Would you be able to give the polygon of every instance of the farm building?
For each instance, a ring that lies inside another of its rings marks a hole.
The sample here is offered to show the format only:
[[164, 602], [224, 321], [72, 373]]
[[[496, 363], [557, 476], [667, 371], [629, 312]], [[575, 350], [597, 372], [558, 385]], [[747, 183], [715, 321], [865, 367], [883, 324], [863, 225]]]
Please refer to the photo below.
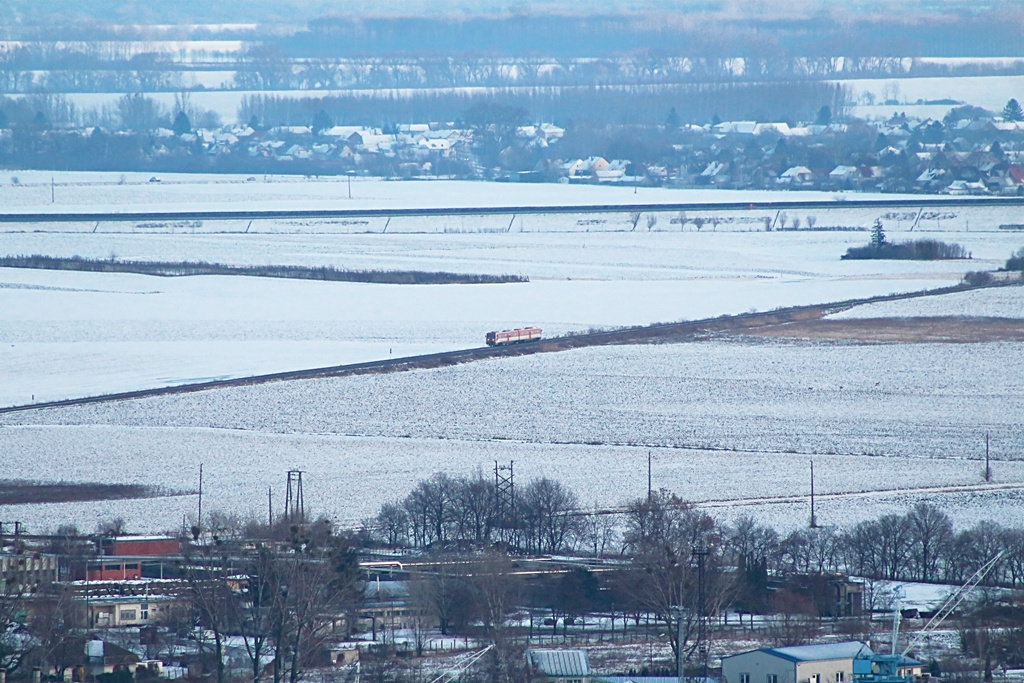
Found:
[[851, 641], [843, 643], [776, 648], [764, 648], [726, 657], [722, 661], [723, 680], [727, 683], [849, 683], [852, 679], [854, 657], [871, 656], [871, 650], [864, 643]]
[[532, 669], [549, 682], [574, 683], [590, 683], [592, 675], [586, 650], [528, 650], [527, 655], [528, 661]]

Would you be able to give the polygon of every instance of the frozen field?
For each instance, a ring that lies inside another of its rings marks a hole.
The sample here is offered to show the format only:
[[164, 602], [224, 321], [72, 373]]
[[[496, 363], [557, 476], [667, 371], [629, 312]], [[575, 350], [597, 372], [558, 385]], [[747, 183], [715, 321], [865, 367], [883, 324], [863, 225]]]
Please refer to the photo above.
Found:
[[[542, 326], [546, 334], [687, 319], [937, 287], [958, 282], [967, 270], [996, 268], [1024, 242], [1024, 235], [998, 229], [999, 224], [1017, 220], [1010, 209], [968, 207], [928, 213], [839, 208], [815, 212], [818, 224], [865, 227], [881, 216], [892, 240], [922, 234], [960, 243], [974, 255], [973, 260], [940, 262], [840, 261], [847, 248], [867, 242], [866, 231], [764, 231], [763, 220], [808, 219], [796, 212], [706, 212], [683, 217], [665, 212], [640, 219], [635, 233], [626, 214], [568, 214], [555, 216], [412, 218], [401, 221], [276, 221], [194, 224], [8, 224], [0, 226], [0, 253], [164, 261], [197, 260], [243, 265], [280, 264], [365, 269], [415, 269], [528, 276], [529, 284], [396, 286], [230, 277], [155, 278], [146, 276], [0, 269], [0, 406], [356, 362], [478, 346], [485, 331], [531, 324]], [[138, 207], [168, 201], [176, 192], [208, 191], [219, 208], [266, 193], [310, 199], [344, 187], [338, 183], [297, 180], [249, 183], [205, 176], [183, 176], [157, 184], [99, 174], [61, 174], [55, 196]], [[478, 193], [494, 204], [632, 201], [620, 188], [357, 181], [355, 194], [389, 193], [386, 200], [402, 206], [470, 203]], [[27, 176], [0, 191], [27, 200], [50, 189], [45, 177]], [[736, 197], [729, 192], [695, 194], [709, 201]], [[679, 193], [650, 189], [651, 195], [677, 202]], [[699, 215], [705, 222], [700, 233], [691, 221]], [[380, 206], [383, 195], [365, 200]]]
[[[844, 525], [926, 499], [942, 505], [961, 526], [992, 517], [1003, 523], [1024, 523], [1021, 489], [1014, 487], [1024, 474], [1024, 389], [1019, 344], [939, 345], [861, 345], [712, 342], [691, 344], [594, 348], [398, 374], [284, 383], [108, 404], [0, 416], [0, 448], [5, 452], [10, 476], [137, 482], [192, 489], [200, 461], [204, 464], [208, 507], [262, 514], [268, 485], [279, 492], [287, 468], [306, 469], [307, 495], [319, 510], [350, 524], [373, 513], [382, 502], [402, 497], [417, 480], [439, 469], [455, 474], [491, 471], [494, 461], [515, 460], [518, 481], [544, 475], [559, 478], [578, 490], [583, 501], [603, 506], [620, 504], [646, 490], [646, 451], [655, 453], [655, 483], [707, 504], [725, 519], [745, 513], [787, 529], [805, 522], [806, 502], [762, 499], [807, 494], [808, 460], [814, 458], [822, 521]], [[73, 516], [87, 526], [99, 517], [124, 514], [134, 528], [172, 528], [194, 507], [194, 497], [153, 501], [21, 507], [0, 512], [44, 527], [58, 514]], [[981, 484], [984, 433], [992, 434], [994, 486], [978, 491], [943, 491], [943, 487]], [[934, 487], [923, 493], [898, 492], [898, 488]]]
[[956, 316], [983, 317], [1024, 318], [1024, 287], [1004, 288], [977, 290], [941, 296], [863, 305], [829, 316], [834, 319], [852, 319], [926, 316], [931, 317]]
[[[0, 173], [0, 203], [6, 212], [143, 211], [261, 209], [293, 209], [436, 208], [706, 202], [762, 202], [776, 200], [843, 200], [847, 195], [805, 191], [740, 191], [596, 186], [586, 185], [495, 183], [445, 180], [391, 181], [368, 178], [339, 177], [265, 176], [185, 174], [160, 174], [158, 182], [150, 182], [151, 173], [12, 171]], [[894, 199], [896, 195], [855, 195], [859, 199], [883, 198]]]
[[[804, 523], [808, 459], [815, 459], [822, 521], [848, 523], [928, 499], [942, 504], [961, 525], [992, 517], [1023, 523], [1024, 389], [1020, 344], [896, 345], [719, 341], [695, 344], [597, 348], [401, 374], [287, 383], [66, 409], [31, 411], [0, 417], [0, 446], [7, 478], [134, 482], [193, 489], [199, 462], [204, 464], [210, 508], [264, 514], [268, 485], [278, 499], [287, 468], [307, 470], [307, 500], [343, 523], [356, 523], [433, 471], [488, 473], [496, 461], [515, 460], [519, 481], [547, 474], [574, 486], [587, 504], [614, 506], [645, 492], [647, 449], [654, 451], [656, 483], [709, 506], [724, 519], [748, 512], [784, 528]], [[847, 247], [866, 243], [866, 231], [764, 231], [762, 219], [781, 220], [770, 212], [699, 213], [704, 228], [667, 212], [641, 218], [634, 233], [627, 215], [605, 214], [351, 222], [279, 221], [192, 224], [0, 225], [0, 253], [248, 264], [330, 265], [354, 269], [408, 269], [526, 275], [523, 284], [396, 286], [237, 277], [158, 278], [136, 275], [0, 269], [0, 406], [478, 346], [486, 330], [536, 323], [548, 333], [696, 318], [936, 287], [958, 282], [965, 271], [995, 268], [1024, 243], [1024, 235], [997, 228], [1020, 219], [1013, 211], [975, 207], [923, 213], [845, 209], [839, 201], [835, 209], [814, 212], [817, 224], [866, 228], [881, 216], [891, 240], [927, 236], [961, 244], [974, 255], [969, 262], [840, 261]], [[166, 178], [160, 183], [95, 174], [55, 174], [56, 209], [181, 207], [183, 198], [220, 208], [348, 205], [339, 181]], [[355, 181], [352, 201], [367, 206], [489, 205], [732, 200], [737, 195], [618, 188]], [[0, 509], [4, 519], [20, 519], [36, 529], [71, 521], [90, 529], [98, 519], [123, 514], [135, 531], [173, 528], [195, 508], [193, 496], [146, 500]], [[951, 315], [1021, 316], [1021, 288], [853, 309], [846, 316]], [[49, 208], [49, 174], [21, 174], [18, 185], [0, 182], [3, 206]], [[992, 433], [995, 482], [976, 491], [944, 489], [980, 482], [984, 432]]]

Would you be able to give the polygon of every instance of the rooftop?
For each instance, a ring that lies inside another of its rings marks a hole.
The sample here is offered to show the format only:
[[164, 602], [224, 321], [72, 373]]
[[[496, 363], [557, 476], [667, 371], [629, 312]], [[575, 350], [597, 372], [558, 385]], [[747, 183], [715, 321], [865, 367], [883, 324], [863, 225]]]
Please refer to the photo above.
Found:
[[528, 657], [532, 665], [548, 676], [554, 677], [587, 676], [591, 675], [587, 654], [584, 650], [529, 650]]
[[873, 653], [868, 646], [858, 640], [838, 643], [763, 649], [763, 651], [795, 662], [818, 661], [853, 658], [857, 656], [869, 656]]

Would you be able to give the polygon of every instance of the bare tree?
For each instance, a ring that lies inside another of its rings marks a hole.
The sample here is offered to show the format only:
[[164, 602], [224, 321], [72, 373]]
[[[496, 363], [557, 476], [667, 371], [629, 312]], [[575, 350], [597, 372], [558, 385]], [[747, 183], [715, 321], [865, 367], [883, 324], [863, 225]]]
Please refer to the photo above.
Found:
[[231, 556], [226, 547], [220, 544], [212, 545], [187, 544], [183, 552], [182, 573], [187, 582], [193, 607], [200, 623], [213, 636], [213, 652], [216, 663], [216, 683], [223, 683], [225, 679], [224, 656], [224, 641], [232, 627], [231, 616], [233, 610], [228, 606], [236, 597], [227, 580], [236, 573]]
[[629, 219], [631, 223], [631, 231], [635, 231], [641, 217], [642, 213], [638, 211], [634, 211], [629, 214]]
[[459, 538], [470, 540], [480, 543], [490, 539], [495, 503], [495, 490], [493, 481], [484, 478], [481, 472], [474, 477], [457, 479], [453, 488], [453, 507], [457, 534]]
[[647, 223], [647, 230], [650, 232], [654, 228], [658, 221], [657, 215], [653, 214], [648, 214], [646, 221]]
[[917, 504], [907, 515], [911, 533], [911, 560], [915, 579], [927, 582], [933, 580], [938, 574], [938, 562], [953, 537], [953, 527], [949, 516], [934, 506], [922, 502]]
[[420, 482], [405, 500], [404, 507], [408, 511], [415, 544], [421, 546], [425, 546], [435, 542], [443, 543], [448, 539], [453, 513], [454, 481], [446, 474], [439, 472], [428, 479]]
[[35, 645], [33, 650], [34, 660], [31, 664], [39, 666], [44, 672], [53, 671], [56, 680], [64, 680], [66, 670], [78, 663], [81, 653], [74, 646], [77, 642], [69, 640], [70, 634], [86, 625], [88, 620], [83, 603], [76, 601], [73, 588], [67, 584], [42, 587], [33, 598], [32, 617], [28, 624], [28, 631]]
[[10, 672], [17, 670], [28, 651], [31, 640], [27, 635], [24, 620], [19, 616], [27, 607], [27, 588], [14, 577], [0, 576], [0, 666]]
[[376, 520], [376, 528], [378, 532], [388, 546], [394, 548], [405, 544], [409, 534], [409, 514], [400, 504], [387, 503], [382, 506]]
[[278, 557], [274, 564], [274, 579], [271, 592], [273, 596], [273, 624], [270, 631], [274, 647], [274, 683], [279, 683], [286, 678], [291, 683], [297, 683], [305, 669], [312, 664], [312, 657], [339, 623], [350, 624], [361, 599], [362, 587], [356, 550], [348, 538], [337, 538], [324, 550], [312, 549], [308, 552]]
[[121, 96], [116, 105], [121, 124], [124, 129], [134, 131], [148, 131], [156, 128], [162, 115], [161, 107], [155, 100], [140, 93], [134, 93]]
[[817, 223], [817, 217], [814, 215], [808, 215], [806, 218], [806, 222], [809, 230], [813, 230]]
[[464, 563], [451, 556], [443, 555], [435, 558], [434, 562], [426, 567], [420, 575], [411, 582], [410, 587], [411, 597], [420, 609], [436, 617], [442, 635], [447, 635], [453, 630], [460, 630], [468, 623], [474, 612], [473, 596], [470, 583], [464, 568]]
[[691, 658], [697, 649], [703, 619], [709, 614], [714, 614], [729, 596], [728, 585], [720, 570], [720, 538], [713, 519], [668, 491], [662, 490], [627, 506], [625, 539], [626, 547], [633, 559], [632, 575], [628, 585], [638, 605], [650, 612], [664, 625], [672, 650], [678, 661]]
[[578, 527], [579, 519], [578, 514], [579, 503], [577, 495], [559, 482], [546, 478], [532, 480], [523, 490], [519, 499], [519, 509], [523, 527], [524, 539], [528, 548], [540, 552], [556, 552], [564, 547]]

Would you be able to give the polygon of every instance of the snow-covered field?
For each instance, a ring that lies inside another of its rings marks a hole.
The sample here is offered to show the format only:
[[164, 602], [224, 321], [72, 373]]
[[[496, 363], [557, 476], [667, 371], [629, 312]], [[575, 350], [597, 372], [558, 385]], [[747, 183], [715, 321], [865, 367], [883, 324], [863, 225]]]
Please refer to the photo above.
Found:
[[143, 211], [179, 211], [184, 209], [245, 210], [270, 209], [357, 209], [482, 207], [625, 204], [662, 204], [696, 202], [735, 202], [752, 203], [774, 201], [869, 199], [899, 199], [897, 195], [848, 194], [807, 191], [735, 191], [708, 189], [634, 188], [630, 186], [497, 183], [445, 180], [392, 181], [369, 178], [328, 176], [316, 178], [293, 176], [174, 174], [23, 171], [11, 171], [0, 174], [0, 204], [6, 212]]
[[[211, 508], [263, 514], [267, 486], [279, 488], [289, 467], [307, 470], [308, 497], [319, 510], [352, 524], [438, 469], [461, 475], [515, 459], [518, 477], [555, 476], [576, 488], [588, 505], [617, 505], [644, 492], [647, 449], [654, 451], [656, 483], [709, 506], [724, 519], [748, 512], [784, 528], [801, 524], [808, 513], [803, 500], [764, 499], [806, 493], [808, 459], [814, 457], [822, 494], [818, 511], [823, 522], [849, 523], [925, 499], [941, 502], [961, 525], [992, 517], [1024, 523], [1021, 503], [1024, 398], [1019, 344], [934, 345], [863, 345], [722, 341], [696, 344], [598, 348], [393, 375], [282, 383], [154, 399], [12, 414], [0, 418], [4, 477], [139, 482], [188, 490], [202, 461]], [[867, 227], [881, 216], [891, 240], [925, 235], [964, 245], [975, 258], [956, 262], [840, 261], [847, 247], [867, 242], [867, 232], [763, 231], [764, 212], [702, 212], [703, 230], [666, 211], [630, 230], [629, 216], [611, 214], [413, 219], [352, 224], [267, 220], [253, 225], [0, 225], [0, 253], [400, 269], [526, 274], [530, 283], [498, 285], [377, 285], [236, 277], [159, 278], [137, 275], [0, 269], [0, 406], [478, 346], [486, 330], [535, 323], [548, 333], [696, 318], [941, 286], [959, 281], [965, 271], [995, 268], [1024, 243], [1024, 235], [997, 228], [1020, 219], [1011, 211], [979, 207], [944, 210], [917, 221], [917, 212], [844, 208], [839, 200], [835, 209], [814, 211], [817, 224]], [[180, 177], [153, 183], [98, 174], [53, 174], [56, 210], [182, 207], [183, 198], [216, 208], [348, 205], [347, 182]], [[430, 182], [394, 183], [356, 179], [352, 199], [361, 206], [446, 206], [760, 200], [764, 195], [643, 189]], [[123, 514], [137, 531], [171, 528], [194, 508], [194, 498], [1, 508], [0, 514], [40, 528], [71, 520], [88, 529], [99, 519]], [[1020, 315], [1021, 288], [853, 309], [845, 315]], [[27, 210], [49, 209], [49, 174], [21, 174], [18, 185], [0, 185], [2, 205]], [[979, 483], [982, 436], [992, 433], [996, 483], [982, 490], [947, 492], [944, 487]], [[892, 491], [910, 487], [933, 487], [913, 494]]]
[[829, 317], [836, 319], [851, 319], [929, 316], [954, 316], [1024, 318], [1024, 287], [977, 290], [935, 297], [877, 303], [858, 306]]
[[[353, 269], [408, 269], [526, 275], [530, 283], [501, 285], [392, 286], [231, 277], [154, 278], [145, 276], [0, 269], [0, 406], [371, 360], [477, 346], [486, 330], [536, 323], [549, 335], [588, 329], [689, 319], [941, 286], [958, 282], [966, 270], [996, 268], [1024, 241], [1024, 236], [997, 227], [1016, 220], [1013, 210], [982, 207], [943, 210], [918, 220], [917, 211], [847, 209], [839, 201], [835, 210], [813, 212], [818, 224], [865, 227], [881, 216], [892, 239], [923, 234], [961, 243], [975, 256], [970, 262], [847, 262], [837, 258], [849, 247], [867, 242], [865, 232], [763, 231], [763, 219], [784, 220], [775, 212], [691, 212], [705, 220], [702, 232], [669, 212], [642, 217], [634, 233], [628, 215], [608, 214], [424, 218], [354, 221], [265, 221], [231, 224], [7, 224], [0, 226], [0, 253], [171, 261], [196, 260], [236, 264], [328, 265]], [[125, 210], [160, 207], [186, 195], [218, 208], [243, 207], [261, 197], [272, 207], [292, 203], [349, 201], [327, 198], [348, 188], [342, 182], [273, 178], [252, 183], [233, 177], [179, 176], [157, 184], [113, 174], [55, 173], [55, 209], [121, 207]], [[438, 182], [403, 183], [356, 179], [353, 195], [365, 206], [443, 206], [539, 204], [753, 200], [750, 194], [647, 189], [644, 197], [626, 188]], [[10, 205], [38, 210], [51, 191], [48, 175], [35, 173], [0, 188]]]
[[[805, 523], [807, 502], [765, 498], [807, 495], [809, 459], [815, 460], [820, 521], [843, 525], [927, 500], [941, 504], [961, 526], [992, 518], [1004, 523], [1024, 523], [1024, 491], [1015, 486], [1024, 474], [1024, 393], [1019, 344], [861, 346], [857, 345], [712, 342], [692, 344], [594, 348], [398, 374], [295, 382], [9, 415], [0, 418], [0, 442], [10, 476], [140, 482], [193, 489], [199, 463], [203, 462], [207, 508], [262, 514], [268, 485], [279, 492], [288, 468], [306, 470], [307, 496], [323, 512], [350, 523], [373, 514], [381, 503], [403, 497], [415, 482], [435, 471], [488, 476], [495, 461], [515, 460], [517, 482], [551, 475], [575, 488], [585, 503], [611, 507], [643, 494], [646, 484], [646, 454], [653, 451], [655, 483], [707, 504], [724, 520], [746, 513], [785, 529]], [[124, 515], [135, 528], [171, 527], [194, 508], [194, 497], [75, 505], [60, 510], [87, 525], [104, 516]], [[992, 437], [993, 487], [968, 492], [935, 490], [951, 486], [981, 484], [985, 432]], [[54, 506], [26, 506], [0, 511], [39, 526], [54, 523]], [[899, 489], [934, 487], [920, 494]]]
[[[1024, 75], [1003, 76], [968, 76], [880, 79], [855, 79], [836, 81], [850, 88], [853, 102], [861, 101], [865, 92], [870, 92], [880, 101], [891, 97], [898, 100], [903, 104], [893, 105], [854, 106], [851, 112], [854, 116], [868, 118], [884, 118], [892, 115], [893, 111], [906, 112], [910, 116], [927, 115], [939, 119], [956, 105], [922, 105], [929, 100], [950, 99], [991, 110], [998, 114], [1010, 98], [1017, 98], [1024, 89]], [[923, 106], [935, 107], [934, 111], [927, 112], [913, 108]]]

